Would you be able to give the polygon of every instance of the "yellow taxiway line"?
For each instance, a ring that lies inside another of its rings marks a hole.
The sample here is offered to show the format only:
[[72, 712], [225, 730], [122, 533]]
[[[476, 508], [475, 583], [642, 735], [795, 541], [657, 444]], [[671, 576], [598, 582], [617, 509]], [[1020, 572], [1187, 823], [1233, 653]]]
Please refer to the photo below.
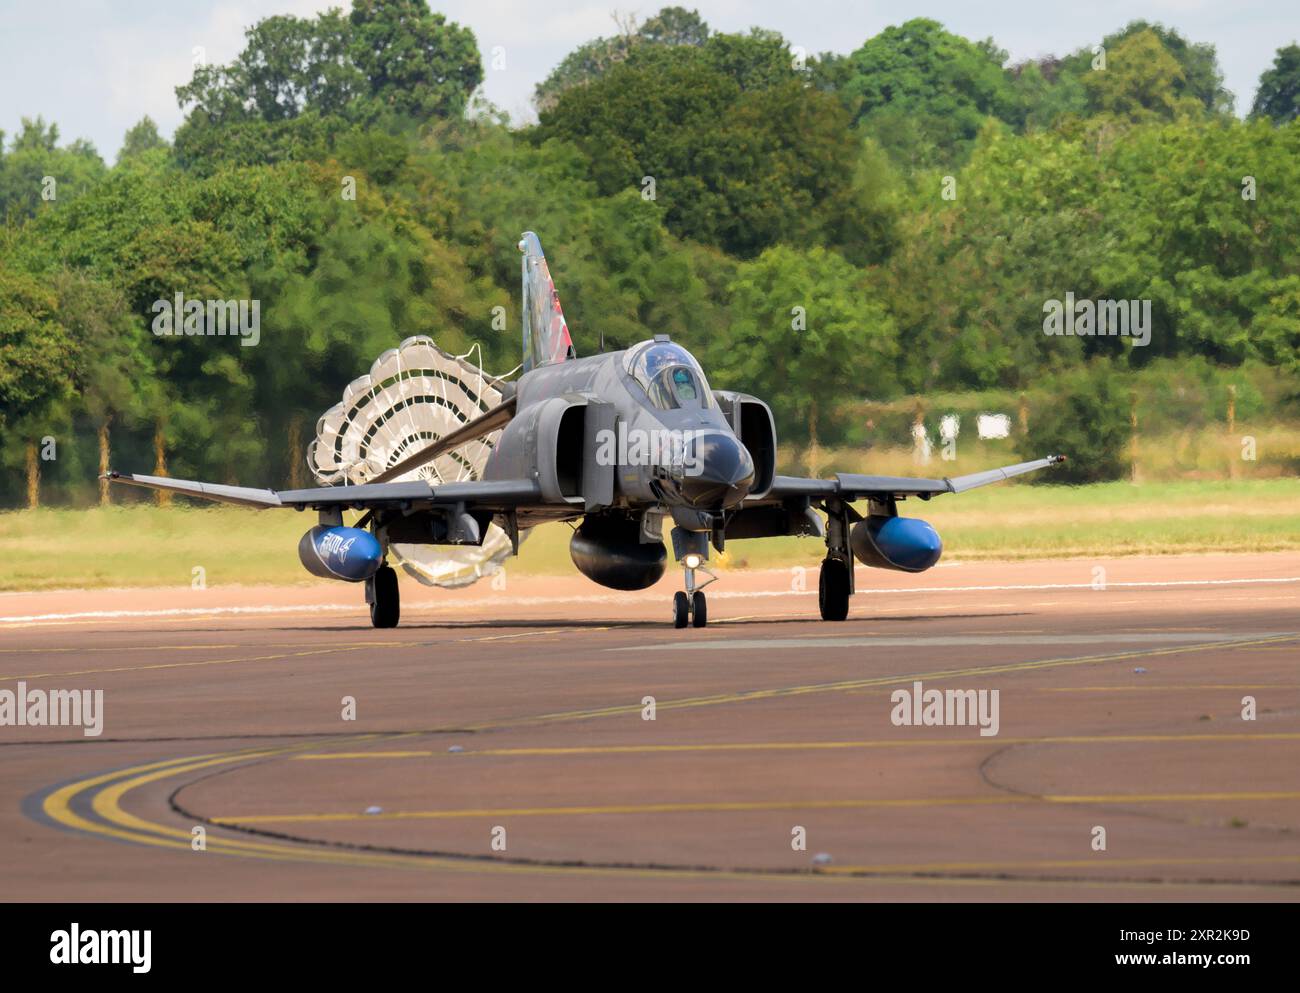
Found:
[[473, 756], [539, 756], [637, 754], [667, 754], [683, 752], [718, 752], [844, 750], [909, 747], [999, 747], [1015, 744], [1073, 744], [1222, 742], [1233, 743], [1261, 741], [1300, 741], [1300, 732], [1162, 735], [1099, 735], [1091, 736], [987, 737], [910, 739], [906, 737], [870, 740], [719, 743], [669, 745], [606, 745], [469, 749], [461, 752], [422, 750], [388, 750], [336, 752], [313, 752], [293, 756], [293, 760], [310, 761], [427, 758], [437, 757], [458, 758]]

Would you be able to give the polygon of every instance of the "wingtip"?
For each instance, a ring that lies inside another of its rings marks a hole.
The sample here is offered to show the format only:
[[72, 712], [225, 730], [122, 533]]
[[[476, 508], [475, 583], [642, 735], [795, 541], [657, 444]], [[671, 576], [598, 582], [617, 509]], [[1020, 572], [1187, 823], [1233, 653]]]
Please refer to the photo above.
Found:
[[1054, 465], [1066, 463], [1068, 460], [1067, 456], [1063, 454], [1056, 454], [1058, 455], [1049, 456], [1050, 463]]

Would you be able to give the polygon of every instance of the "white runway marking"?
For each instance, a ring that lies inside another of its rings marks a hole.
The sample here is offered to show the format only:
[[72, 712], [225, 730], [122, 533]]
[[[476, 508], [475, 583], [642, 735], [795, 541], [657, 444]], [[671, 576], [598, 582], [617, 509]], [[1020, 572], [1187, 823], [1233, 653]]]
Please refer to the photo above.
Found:
[[[0, 624], [11, 625], [50, 623], [80, 620], [218, 616], [227, 615], [267, 615], [309, 613], [364, 612], [364, 603], [267, 606], [240, 606], [130, 610], [110, 610], [0, 616]], [[636, 594], [596, 594], [585, 596], [545, 597], [494, 597], [431, 603], [403, 604], [403, 612], [440, 611], [508, 605], [519, 606], [538, 606], [570, 604], [655, 602], [663, 598], [663, 592], [652, 592]], [[1011, 591], [1094, 590], [1092, 583], [889, 588], [867, 588], [856, 591], [861, 595]], [[1101, 592], [1117, 589], [1200, 587], [1300, 583], [1300, 577], [1190, 580], [1154, 582], [1109, 582]], [[709, 599], [749, 599], [816, 595], [816, 589], [808, 590], [744, 591], [709, 590]]]
[[1021, 635], [981, 635], [910, 637], [838, 637], [747, 639], [723, 639], [697, 642], [683, 641], [604, 649], [613, 652], [660, 650], [720, 650], [788, 649], [849, 647], [923, 647], [1026, 646], [1128, 644], [1230, 643], [1273, 638], [1296, 637], [1295, 632], [1255, 632], [1216, 635], [1201, 633], [1134, 633]]

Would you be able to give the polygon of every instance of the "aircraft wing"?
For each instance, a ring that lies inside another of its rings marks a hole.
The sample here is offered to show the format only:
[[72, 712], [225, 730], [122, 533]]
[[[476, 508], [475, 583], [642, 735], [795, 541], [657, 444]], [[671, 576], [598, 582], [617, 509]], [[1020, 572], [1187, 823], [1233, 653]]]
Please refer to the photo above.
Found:
[[506, 510], [545, 503], [536, 480], [472, 481], [438, 484], [419, 481], [332, 486], [280, 491], [216, 484], [154, 476], [110, 472], [104, 477], [115, 483], [183, 494], [188, 496], [262, 509], [280, 507], [300, 509], [338, 509], [413, 508], [465, 504], [467, 509]]
[[817, 479], [777, 476], [768, 492], [759, 502], [779, 501], [795, 497], [806, 497], [816, 499], [838, 498], [849, 501], [873, 497], [878, 498], [916, 496], [926, 499], [941, 493], [958, 493], [1052, 466], [1065, 461], [1065, 456], [1056, 455], [1045, 458], [961, 476], [933, 479], [837, 473], [832, 479]]

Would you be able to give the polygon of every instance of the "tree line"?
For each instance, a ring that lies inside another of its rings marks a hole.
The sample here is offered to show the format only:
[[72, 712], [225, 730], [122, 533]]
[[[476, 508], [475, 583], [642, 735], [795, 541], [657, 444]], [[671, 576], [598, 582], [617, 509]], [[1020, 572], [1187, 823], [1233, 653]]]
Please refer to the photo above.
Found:
[[[102, 464], [269, 485], [303, 480], [302, 451], [319, 416], [381, 351], [418, 332], [459, 353], [477, 342], [492, 373], [519, 364], [517, 236], [527, 228], [541, 234], [580, 355], [666, 332], [697, 352], [717, 387], [742, 388], [771, 400], [787, 437], [844, 437], [849, 402], [940, 390], [1037, 388], [1060, 381], [1106, 397], [1098, 379], [1198, 356], [1226, 370], [1263, 362], [1295, 373], [1300, 342], [1300, 46], [1281, 48], [1244, 120], [1235, 116], [1212, 46], [1140, 20], [1062, 56], [1013, 65], [992, 40], [969, 41], [924, 18], [888, 28], [847, 55], [805, 53], [774, 31], [715, 32], [695, 12], [675, 7], [578, 47], [536, 89], [537, 123], [519, 128], [476, 95], [486, 70], [474, 35], [417, 0], [354, 0], [350, 10], [267, 18], [248, 29], [245, 49], [228, 65], [201, 66], [175, 94], [187, 116], [169, 143], [147, 117], [129, 131], [111, 168], [85, 140], [61, 143], [56, 124], [30, 119], [0, 150], [0, 503], [22, 505], [38, 473], [52, 499], [88, 500]], [[156, 306], [180, 293], [189, 300], [259, 300], [261, 328], [256, 348], [231, 337], [154, 334]], [[1150, 301], [1150, 343], [1115, 336], [1043, 334], [1044, 303], [1070, 294], [1079, 300]]]

